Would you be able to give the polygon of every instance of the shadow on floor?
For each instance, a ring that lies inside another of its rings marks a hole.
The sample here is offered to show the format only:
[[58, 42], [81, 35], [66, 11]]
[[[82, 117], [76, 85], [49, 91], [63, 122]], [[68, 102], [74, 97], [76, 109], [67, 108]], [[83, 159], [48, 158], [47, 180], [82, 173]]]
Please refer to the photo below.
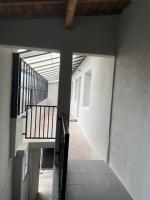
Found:
[[36, 200], [51, 200], [44, 195], [45, 194], [38, 193]]
[[53, 177], [53, 170], [44, 170], [41, 174], [40, 172], [39, 179], [39, 187], [38, 194], [36, 200], [50, 200], [52, 197]]

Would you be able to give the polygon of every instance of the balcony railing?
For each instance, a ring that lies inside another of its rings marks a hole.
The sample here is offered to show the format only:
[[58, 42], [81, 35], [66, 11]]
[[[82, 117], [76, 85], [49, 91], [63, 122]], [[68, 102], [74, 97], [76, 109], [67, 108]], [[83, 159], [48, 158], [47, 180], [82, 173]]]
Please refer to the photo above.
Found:
[[55, 139], [56, 129], [57, 108], [56, 106], [38, 105], [27, 105], [26, 108], [26, 121], [25, 134], [25, 138], [28, 139]]
[[66, 184], [67, 173], [68, 157], [69, 140], [69, 132], [67, 122], [65, 119], [64, 115], [62, 114], [61, 120], [60, 123], [60, 127], [59, 144], [59, 153], [58, 170], [59, 186], [59, 199], [61, 200], [65, 200]]

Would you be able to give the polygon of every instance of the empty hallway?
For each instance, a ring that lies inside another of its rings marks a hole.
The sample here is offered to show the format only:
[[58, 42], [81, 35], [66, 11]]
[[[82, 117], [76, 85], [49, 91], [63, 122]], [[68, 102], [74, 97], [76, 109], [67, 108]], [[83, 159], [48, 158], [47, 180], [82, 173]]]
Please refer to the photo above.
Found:
[[83, 131], [80, 127], [78, 123], [79, 122], [74, 121], [70, 121], [69, 131], [70, 133], [69, 151], [69, 153], [68, 160], [94, 160], [98, 159], [98, 155], [97, 157], [96, 153], [92, 147], [87, 137], [83, 132]]

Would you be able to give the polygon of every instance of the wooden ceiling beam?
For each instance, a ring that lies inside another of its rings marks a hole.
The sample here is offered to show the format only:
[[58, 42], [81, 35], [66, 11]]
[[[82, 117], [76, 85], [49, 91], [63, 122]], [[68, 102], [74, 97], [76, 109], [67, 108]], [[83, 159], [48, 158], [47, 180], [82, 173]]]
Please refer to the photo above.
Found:
[[77, 0], [68, 0], [67, 8], [66, 15], [66, 30], [69, 30], [67, 31], [71, 30], [75, 14], [77, 4]]

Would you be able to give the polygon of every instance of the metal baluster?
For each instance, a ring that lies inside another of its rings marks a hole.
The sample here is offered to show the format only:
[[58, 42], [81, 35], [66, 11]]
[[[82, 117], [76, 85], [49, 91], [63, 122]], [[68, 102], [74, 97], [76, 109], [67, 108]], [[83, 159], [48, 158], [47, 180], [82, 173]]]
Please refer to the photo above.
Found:
[[54, 114], [54, 107], [52, 107], [52, 122], [51, 135], [51, 139], [53, 136], [53, 126]]
[[43, 107], [44, 109], [44, 116], [43, 129], [43, 139], [44, 137], [45, 125], [45, 107]]
[[48, 107], [48, 121], [47, 134], [47, 138], [49, 138], [49, 119], [50, 111], [50, 107]]
[[21, 107], [20, 109], [21, 99], [21, 69], [22, 71], [21, 66], [21, 60], [19, 57], [19, 68], [17, 69], [19, 69], [18, 73], [19, 81], [18, 79], [19, 83], [18, 81], [19, 84], [17, 90], [18, 88], [18, 116], [21, 112]]
[[22, 72], [23, 81], [22, 84], [23, 84], [22, 87], [22, 114], [24, 111], [24, 71], [25, 65], [23, 61], [22, 64], [22, 69], [23, 67]]
[[31, 108], [31, 112], [30, 110], [31, 114], [31, 118], [30, 127], [30, 138], [32, 138], [32, 105]]
[[36, 138], [36, 126], [37, 114], [37, 106], [35, 106], [35, 125], [34, 134], [34, 138]]
[[25, 138], [29, 137], [28, 136], [28, 108], [27, 106], [26, 115], [26, 123], [25, 134]]
[[39, 123], [39, 139], [40, 137], [40, 133], [41, 121], [41, 107], [40, 105], [40, 110]]
[[27, 99], [27, 64], [25, 62], [25, 72], [26, 76], [25, 87], [25, 109], [26, 111]]

